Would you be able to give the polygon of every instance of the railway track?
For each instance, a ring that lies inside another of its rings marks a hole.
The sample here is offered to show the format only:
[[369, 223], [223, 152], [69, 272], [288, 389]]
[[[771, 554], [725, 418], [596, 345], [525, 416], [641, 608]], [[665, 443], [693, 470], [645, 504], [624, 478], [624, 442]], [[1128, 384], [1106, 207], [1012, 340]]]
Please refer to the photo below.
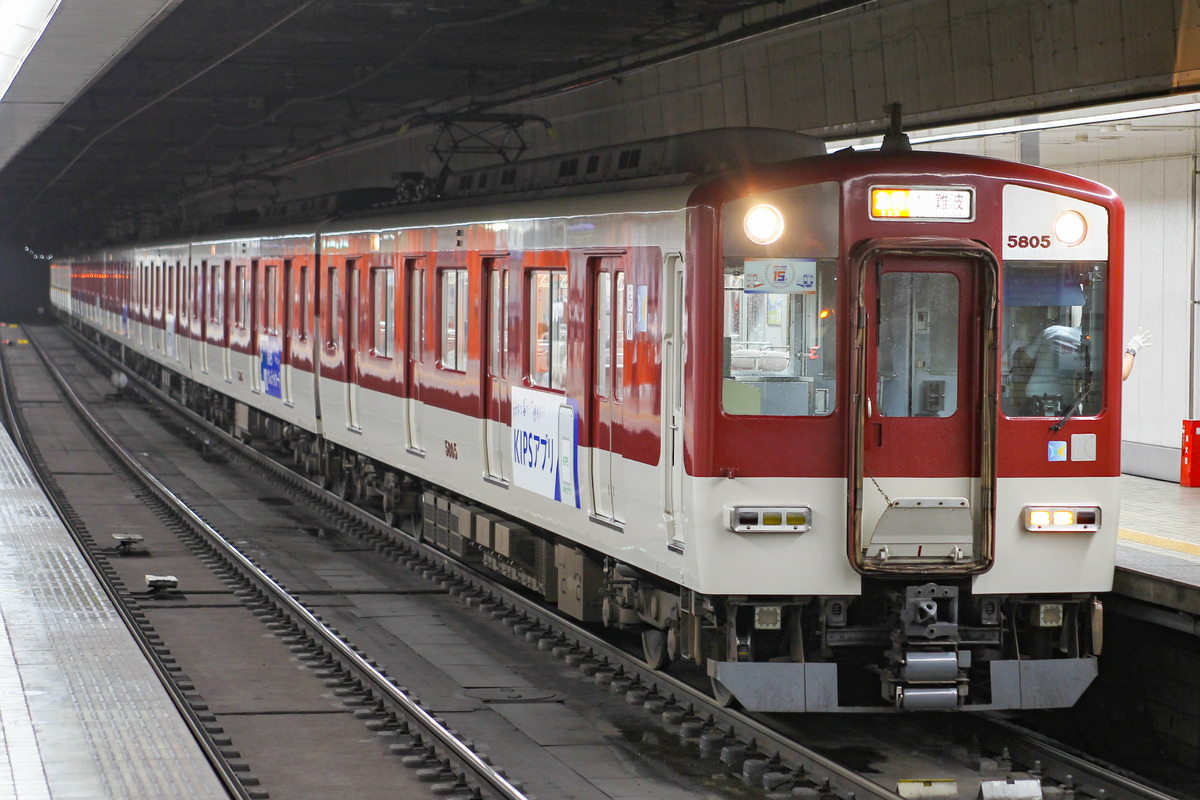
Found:
[[[777, 796], [824, 798], [973, 797], [1125, 797], [1166, 798], [1171, 796], [1016, 729], [970, 715], [888, 716], [868, 721], [838, 718], [747, 715], [718, 706], [698, 686], [697, 676], [675, 675], [650, 669], [638, 656], [525, 597], [520, 591], [454, 561], [435, 548], [418, 540], [413, 521], [403, 521], [399, 530], [363, 508], [342, 501], [263, 453], [212, 427], [149, 384], [134, 378], [139, 391], [152, 395], [166, 413], [181, 414], [191, 434], [266, 474], [288, 493], [339, 517], [342, 533], [424, 575], [463, 603], [502, 623], [531, 646], [559, 658], [596, 689], [645, 709], [646, 724], [656, 732], [669, 731], [671, 748], [692, 751], [703, 762], [718, 762], [729, 781]], [[265, 603], [284, 615], [330, 666], [354, 671], [348, 684], [362, 687], [377, 723], [419, 725], [420, 714], [407, 718], [410, 709], [389, 679], [351, 643], [337, 637], [320, 639], [321, 620], [293, 598], [265, 597], [281, 588], [267, 575], [259, 584]], [[452, 787], [503, 792], [487, 783], [488, 772], [460, 755]], [[454, 752], [435, 726], [420, 736]], [[239, 569], [257, 569], [245, 556], [229, 554]], [[89, 348], [92, 358], [105, 358], [109, 367], [121, 368], [108, 356]], [[839, 756], [849, 753], [858, 764], [839, 763]]]

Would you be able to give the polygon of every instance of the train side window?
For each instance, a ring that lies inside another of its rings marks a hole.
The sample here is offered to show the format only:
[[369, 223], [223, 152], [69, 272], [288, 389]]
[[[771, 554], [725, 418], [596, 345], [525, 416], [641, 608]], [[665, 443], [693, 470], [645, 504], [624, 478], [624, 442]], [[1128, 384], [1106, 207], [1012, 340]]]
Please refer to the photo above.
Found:
[[567, 355], [567, 324], [568, 276], [566, 270], [536, 270], [529, 273], [529, 303], [528, 376], [531, 384], [560, 391], [565, 390]]
[[[835, 259], [726, 257], [724, 281], [724, 346], [722, 398], [724, 413], [738, 415], [815, 416], [832, 414], [836, 392], [836, 264]], [[786, 268], [787, 280], [777, 282], [775, 272]]]
[[379, 357], [388, 358], [393, 357], [393, 335], [395, 316], [395, 270], [390, 267], [371, 268], [370, 275], [372, 303], [373, 335], [372, 354]]
[[440, 271], [441, 318], [440, 323], [441, 337], [440, 342], [439, 365], [444, 369], [465, 372], [467, 365], [469, 334], [469, 284], [468, 271], [464, 269], [448, 269]]

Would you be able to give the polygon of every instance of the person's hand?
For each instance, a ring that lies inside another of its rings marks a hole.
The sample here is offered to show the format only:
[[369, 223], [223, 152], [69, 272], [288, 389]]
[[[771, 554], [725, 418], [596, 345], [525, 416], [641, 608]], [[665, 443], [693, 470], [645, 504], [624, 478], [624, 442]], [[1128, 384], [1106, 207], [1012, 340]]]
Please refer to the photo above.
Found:
[[1129, 341], [1127, 345], [1127, 350], [1131, 350], [1135, 356], [1141, 348], [1152, 346], [1152, 338], [1150, 333], [1144, 329], [1139, 328], [1136, 333]]

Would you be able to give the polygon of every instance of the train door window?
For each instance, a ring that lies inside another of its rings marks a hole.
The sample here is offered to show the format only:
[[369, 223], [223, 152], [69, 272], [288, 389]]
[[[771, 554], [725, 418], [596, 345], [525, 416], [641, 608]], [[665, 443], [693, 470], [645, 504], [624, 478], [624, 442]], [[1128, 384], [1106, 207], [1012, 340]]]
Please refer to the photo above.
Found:
[[346, 259], [346, 290], [349, 301], [346, 318], [346, 328], [350, 339], [349, 348], [354, 353], [360, 352], [360, 314], [361, 310], [359, 272], [356, 259]]
[[620, 270], [615, 273], [614, 315], [613, 322], [615, 326], [613, 361], [613, 395], [616, 400], [623, 400], [625, 356], [626, 342], [632, 340], [634, 328], [633, 318], [635, 309], [632, 304], [633, 296], [626, 297], [625, 278], [625, 270]]
[[328, 292], [326, 310], [326, 348], [331, 351], [335, 351], [341, 338], [340, 311], [340, 288], [338, 278], [338, 268], [331, 267], [327, 270]]
[[832, 414], [836, 389], [836, 262], [832, 259], [726, 257], [724, 276], [724, 346], [722, 396], [723, 407], [726, 414], [797, 416]]
[[224, 266], [214, 265], [210, 268], [209, 280], [210, 284], [210, 321], [215, 325], [221, 326], [224, 322], [225, 274], [229, 267], [228, 261]]
[[528, 365], [530, 384], [560, 391], [565, 390], [567, 357], [566, 353], [568, 278], [566, 270], [536, 270], [529, 273], [529, 314]]
[[295, 304], [298, 308], [297, 331], [298, 340], [302, 342], [307, 341], [309, 332], [309, 320], [310, 314], [308, 290], [309, 274], [308, 265], [301, 265], [299, 272], [299, 285], [295, 287], [296, 297]]
[[1107, 267], [1106, 263], [1006, 262], [1004, 266], [1000, 367], [1001, 375], [1001, 411], [1008, 416], [1062, 416], [1079, 402], [1078, 415], [1097, 416], [1104, 407], [1105, 308], [1107, 301]]
[[440, 343], [439, 364], [444, 369], [462, 372], [467, 368], [469, 333], [469, 284], [468, 271], [464, 269], [448, 269], [440, 271], [441, 317], [440, 324], [441, 336]]
[[411, 362], [420, 362], [423, 357], [424, 338], [423, 315], [424, 304], [423, 285], [423, 270], [415, 259], [410, 259], [406, 261], [409, 272], [408, 312], [410, 328], [408, 346], [408, 357]]
[[370, 274], [372, 305], [373, 333], [372, 354], [379, 357], [389, 358], [393, 356], [393, 347], [395, 311], [395, 270], [390, 267], [377, 267], [371, 269]]
[[947, 417], [956, 413], [958, 397], [959, 305], [959, 282], [954, 274], [929, 272], [887, 272], [880, 277], [878, 324], [878, 359], [876, 396], [880, 415], [886, 417]]
[[203, 293], [203, 280], [204, 274], [207, 270], [207, 262], [201, 262], [201, 264], [193, 266], [192, 278], [190, 292], [192, 300], [191, 306], [191, 319], [198, 321], [202, 321], [204, 316], [203, 307], [204, 298]]
[[496, 268], [489, 272], [489, 323], [490, 327], [488, 365], [489, 376], [500, 378], [507, 377], [508, 330], [506, 320], [509, 275], [508, 270]]
[[191, 276], [191, 269], [190, 265], [181, 265], [179, 274], [180, 296], [180, 318], [185, 323], [190, 322], [191, 294], [192, 285]]
[[247, 327], [249, 316], [250, 293], [249, 291], [247, 270], [245, 265], [237, 265], [235, 283], [235, 312], [234, 323], [238, 328], [243, 329]]
[[162, 281], [163, 265], [154, 265], [154, 282], [153, 309], [156, 316], [160, 314], [162, 310], [162, 300], [163, 296], [162, 287]]
[[224, 300], [225, 307], [222, 312], [222, 321], [226, 328], [226, 338], [228, 339], [228, 330], [236, 317], [236, 291], [235, 272], [231, 261], [226, 261], [223, 278]]
[[612, 368], [612, 296], [611, 292], [612, 276], [610, 272], [597, 272], [596, 277], [596, 285], [595, 300], [596, 304], [595, 371], [595, 391], [599, 397], [609, 397], [610, 377], [609, 373]]
[[263, 328], [265, 333], [277, 336], [280, 332], [280, 301], [279, 266], [274, 264], [265, 266], [265, 318]]

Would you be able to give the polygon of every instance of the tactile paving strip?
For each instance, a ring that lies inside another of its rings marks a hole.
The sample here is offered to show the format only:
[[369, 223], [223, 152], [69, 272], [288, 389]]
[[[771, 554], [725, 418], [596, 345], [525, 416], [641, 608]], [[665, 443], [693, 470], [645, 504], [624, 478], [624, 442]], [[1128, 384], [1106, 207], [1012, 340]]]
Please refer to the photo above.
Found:
[[0, 428], [0, 617], [5, 633], [0, 638], [0, 800], [53, 800], [93, 798], [228, 798], [183, 720], [33, 478], [6, 431]]

